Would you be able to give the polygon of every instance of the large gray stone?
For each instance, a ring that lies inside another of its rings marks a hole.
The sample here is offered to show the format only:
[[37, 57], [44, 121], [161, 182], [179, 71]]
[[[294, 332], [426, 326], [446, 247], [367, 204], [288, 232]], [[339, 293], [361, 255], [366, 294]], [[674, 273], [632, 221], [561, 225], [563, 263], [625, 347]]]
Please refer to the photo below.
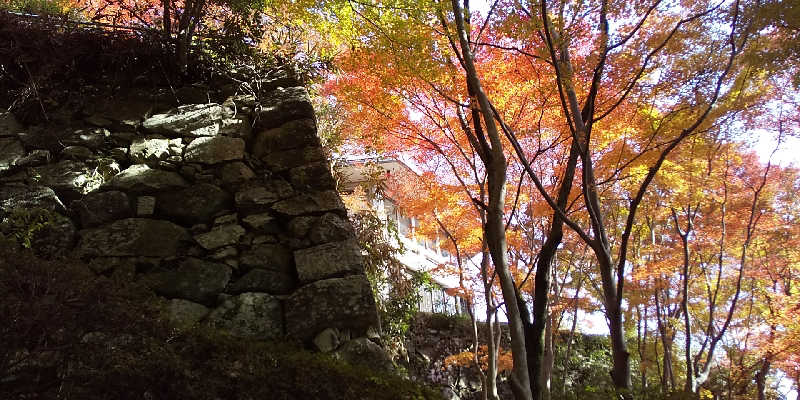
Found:
[[322, 148], [312, 144], [310, 147], [295, 149], [275, 151], [262, 155], [260, 159], [263, 161], [266, 166], [274, 171], [282, 171], [312, 163], [326, 160], [326, 156]]
[[275, 271], [290, 275], [294, 274], [294, 266], [292, 253], [286, 247], [276, 244], [260, 244], [244, 252], [240, 257], [240, 267], [245, 270], [256, 268], [261, 269]]
[[141, 194], [150, 193], [185, 187], [189, 185], [184, 178], [176, 172], [150, 168], [150, 167], [144, 164], [137, 164], [131, 166], [115, 176], [107, 183], [108, 187], [136, 194]]
[[287, 294], [292, 292], [296, 285], [295, 279], [290, 275], [286, 273], [272, 270], [258, 269], [252, 269], [232, 284], [227, 292], [235, 294], [246, 292], [266, 292], [272, 294]]
[[336, 185], [331, 173], [328, 163], [323, 161], [310, 164], [294, 168], [290, 170], [290, 180], [293, 186], [298, 189], [306, 189], [322, 190], [335, 189]]
[[215, 164], [225, 161], [236, 160], [240, 160], [244, 157], [245, 147], [245, 143], [243, 139], [224, 136], [209, 137], [197, 138], [187, 145], [184, 152], [184, 159], [188, 162], [192, 162], [206, 164]]
[[355, 233], [352, 226], [349, 221], [334, 213], [327, 213], [323, 215], [311, 229], [308, 236], [312, 243], [317, 244], [340, 241], [355, 237]]
[[167, 159], [170, 155], [170, 143], [169, 139], [156, 137], [151, 137], [147, 138], [136, 138], [129, 147], [129, 156], [134, 163], [140, 163], [155, 162]]
[[119, 219], [123, 219], [132, 216], [132, 211], [128, 197], [124, 192], [118, 191], [110, 191], [106, 192], [97, 192], [91, 193], [79, 200], [75, 201], [71, 204], [72, 211], [79, 217], [82, 228], [94, 227]]
[[207, 317], [206, 322], [215, 327], [224, 329], [237, 336], [258, 339], [275, 339], [283, 336], [282, 310], [280, 300], [268, 294], [262, 293], [251, 293], [247, 292], [228, 298]]
[[97, 154], [90, 149], [84, 146], [72, 145], [73, 146], [68, 146], [61, 150], [60, 155], [62, 159], [81, 160], [88, 160], [97, 157]]
[[224, 185], [236, 185], [247, 181], [255, 177], [255, 174], [252, 169], [240, 161], [224, 164], [219, 170], [220, 177]]
[[380, 371], [386, 373], [392, 372], [395, 368], [393, 363], [387, 353], [378, 345], [365, 337], [361, 337], [352, 340], [342, 345], [334, 354], [338, 358], [352, 365], [361, 365], [375, 371]]
[[78, 247], [78, 253], [83, 256], [142, 256], [165, 257], [176, 255], [184, 243], [189, 242], [191, 239], [186, 229], [168, 221], [138, 218], [129, 218], [116, 221], [109, 225], [80, 231], [80, 241]]
[[261, 186], [256, 186], [245, 188], [235, 194], [235, 200], [237, 208], [246, 212], [265, 211], [272, 204], [280, 200], [281, 198], [277, 192], [265, 186], [259, 185]]
[[190, 327], [196, 324], [209, 314], [210, 310], [204, 305], [182, 299], [171, 299], [168, 304], [168, 313], [170, 322], [179, 327]]
[[285, 307], [286, 329], [289, 337], [307, 341], [313, 340], [319, 332], [327, 328], [335, 328], [341, 331], [348, 330], [356, 337], [365, 336], [370, 329], [379, 330], [380, 325], [370, 283], [364, 275], [354, 275], [343, 278], [336, 278], [319, 281], [300, 287], [286, 300]]
[[37, 177], [38, 183], [51, 188], [65, 201], [71, 201], [79, 198], [94, 190], [98, 189], [103, 182], [103, 176], [96, 168], [90, 167], [82, 162], [64, 160], [55, 164], [48, 164], [37, 167], [31, 169], [33, 177]]
[[297, 87], [281, 88], [279, 87], [266, 95], [261, 101], [261, 108], [258, 113], [258, 122], [261, 126], [268, 127], [275, 127], [292, 120], [307, 118], [314, 118], [315, 114], [307, 90], [303, 87]]
[[363, 273], [364, 266], [363, 259], [360, 248], [355, 239], [338, 242], [329, 243], [305, 249], [295, 251], [294, 255], [298, 276], [301, 282], [306, 283], [330, 277], [351, 274]]
[[19, 185], [8, 185], [0, 187], [0, 216], [5, 213], [8, 213], [17, 208], [26, 209], [41, 208], [62, 213], [66, 212], [66, 208], [54, 191], [47, 187], [36, 185], [27, 186]]
[[162, 193], [157, 198], [156, 208], [158, 214], [189, 224], [204, 223], [209, 221], [222, 210], [230, 208], [232, 204], [231, 195], [217, 186], [205, 183], [200, 183], [177, 191]]
[[209, 232], [194, 236], [197, 243], [207, 250], [211, 250], [226, 246], [237, 244], [242, 235], [244, 235], [245, 231], [242, 227], [236, 224], [216, 226]]
[[22, 159], [25, 155], [24, 147], [21, 141], [15, 138], [8, 137], [6, 138], [0, 137], [0, 175], [12, 169], [16, 165], [18, 160]]
[[337, 192], [332, 190], [305, 193], [276, 203], [271, 207], [276, 211], [282, 214], [294, 216], [319, 213], [331, 211], [340, 211], [344, 210], [344, 206]]
[[226, 287], [231, 277], [231, 268], [225, 264], [207, 261], [195, 258], [190, 258], [182, 261], [177, 269], [159, 274], [155, 288], [157, 293], [168, 298], [179, 298], [205, 304], [213, 303], [217, 297]]
[[317, 136], [316, 125], [314, 119], [302, 119], [300, 120], [288, 122], [276, 128], [262, 130], [257, 133], [253, 146], [252, 152], [255, 156], [267, 160], [272, 153], [289, 150], [302, 149], [309, 147], [319, 147], [319, 140]]
[[263, 213], [261, 214], [252, 214], [242, 219], [243, 224], [252, 231], [271, 234], [277, 233], [281, 230], [277, 220], [270, 213]]
[[154, 115], [143, 122], [143, 127], [147, 130], [155, 133], [159, 133], [174, 137], [187, 136], [214, 136], [218, 134], [223, 111], [222, 107], [217, 104], [209, 103], [211, 104], [200, 104], [181, 106], [166, 113]]

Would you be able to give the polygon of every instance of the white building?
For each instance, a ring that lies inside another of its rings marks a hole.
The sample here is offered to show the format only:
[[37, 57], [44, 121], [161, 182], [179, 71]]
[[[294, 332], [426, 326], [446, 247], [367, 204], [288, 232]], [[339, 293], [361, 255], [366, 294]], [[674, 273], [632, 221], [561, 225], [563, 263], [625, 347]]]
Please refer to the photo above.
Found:
[[340, 186], [346, 193], [360, 187], [368, 194], [364, 200], [363, 208], [368, 208], [383, 220], [393, 222], [397, 229], [399, 238], [404, 250], [397, 258], [411, 271], [429, 272], [434, 282], [438, 287], [424, 292], [419, 307], [420, 311], [453, 314], [467, 313], [465, 299], [447, 294], [454, 293], [459, 284], [457, 276], [445, 275], [435, 272], [439, 266], [449, 264], [454, 266], [453, 256], [439, 246], [439, 239], [425, 238], [415, 234], [419, 224], [417, 220], [403, 211], [389, 195], [375, 190], [374, 174], [388, 175], [417, 174], [404, 163], [395, 159], [367, 158], [350, 160], [341, 170], [342, 182]]

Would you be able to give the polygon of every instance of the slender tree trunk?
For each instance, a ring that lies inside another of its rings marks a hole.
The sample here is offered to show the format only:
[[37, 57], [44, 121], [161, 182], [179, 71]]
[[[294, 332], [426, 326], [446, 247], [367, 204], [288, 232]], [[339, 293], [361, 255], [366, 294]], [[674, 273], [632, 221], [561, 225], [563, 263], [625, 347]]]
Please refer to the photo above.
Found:
[[551, 396], [551, 379], [554, 363], [553, 334], [553, 321], [552, 314], [548, 312], [547, 322], [545, 332], [545, 345], [543, 362], [541, 375], [542, 389], [542, 400], [550, 400]]
[[[472, 104], [473, 110], [481, 111], [488, 138], [488, 144], [484, 138], [483, 146], [486, 151], [481, 153], [486, 170], [489, 202], [487, 209], [487, 221], [484, 229], [493, 263], [498, 276], [509, 322], [513, 363], [512, 375], [510, 382], [516, 400], [531, 400], [530, 381], [525, 340], [516, 291], [509, 269], [505, 232], [504, 209], [506, 189], [506, 161], [502, 143], [488, 98], [481, 85], [476, 71], [464, 19], [464, 13], [458, 0], [451, 0], [466, 74], [468, 91], [473, 100]], [[476, 130], [480, 128], [481, 120], [473, 120]]]

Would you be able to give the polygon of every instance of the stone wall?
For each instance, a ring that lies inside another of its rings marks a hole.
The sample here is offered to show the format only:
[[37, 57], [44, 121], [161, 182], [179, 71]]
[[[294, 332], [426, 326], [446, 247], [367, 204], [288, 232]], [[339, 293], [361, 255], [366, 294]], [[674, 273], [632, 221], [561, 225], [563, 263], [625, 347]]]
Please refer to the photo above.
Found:
[[81, 256], [97, 273], [147, 281], [166, 300], [172, 316], [179, 324], [203, 323], [225, 328], [237, 335], [262, 338], [327, 339], [326, 346], [377, 332], [379, 324], [370, 286], [364, 275], [362, 258], [318, 138], [314, 112], [306, 91], [289, 72], [280, 70], [256, 83], [261, 92], [253, 95], [235, 95], [235, 84], [213, 89], [187, 86], [167, 95], [139, 90], [111, 96], [95, 95], [76, 110], [61, 112], [61, 124], [22, 127], [11, 114], [0, 114], [0, 218], [8, 218], [15, 210], [41, 208], [59, 213], [36, 238], [33, 245], [39, 251]]

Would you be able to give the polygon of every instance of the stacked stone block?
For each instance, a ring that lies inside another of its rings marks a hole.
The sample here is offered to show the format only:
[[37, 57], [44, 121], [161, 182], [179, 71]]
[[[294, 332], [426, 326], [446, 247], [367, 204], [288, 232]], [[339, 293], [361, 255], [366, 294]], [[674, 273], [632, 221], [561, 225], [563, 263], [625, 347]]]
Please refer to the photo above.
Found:
[[[306, 89], [280, 74], [262, 96], [231, 95], [219, 103], [186, 104], [157, 112], [144, 101], [96, 108], [73, 127], [23, 127], [9, 114], [0, 114], [0, 219], [8, 216], [12, 209], [42, 207], [64, 216], [38, 244], [52, 246], [52, 252], [71, 253], [88, 261], [96, 273], [146, 281], [164, 298], [173, 318], [180, 324], [207, 324], [227, 329], [237, 335], [267, 339], [289, 337], [310, 343], [320, 332], [333, 330], [343, 337], [359, 338], [380, 328], [370, 286], [363, 272], [363, 260], [316, 132], [315, 116]], [[57, 146], [41, 138], [51, 129], [61, 129]]]

